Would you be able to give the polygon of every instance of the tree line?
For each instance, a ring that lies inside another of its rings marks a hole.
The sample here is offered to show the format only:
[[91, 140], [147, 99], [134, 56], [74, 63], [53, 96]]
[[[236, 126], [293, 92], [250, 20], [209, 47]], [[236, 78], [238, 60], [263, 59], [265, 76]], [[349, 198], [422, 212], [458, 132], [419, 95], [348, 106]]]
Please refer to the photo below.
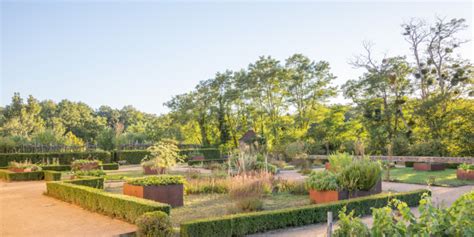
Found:
[[[238, 147], [240, 137], [249, 130], [253, 130], [262, 137], [269, 152], [282, 153], [291, 143], [303, 143], [307, 152], [315, 154], [326, 154], [338, 151], [356, 152], [362, 150], [367, 154], [458, 156], [472, 156], [474, 144], [473, 66], [469, 60], [461, 58], [458, 54], [467, 41], [458, 37], [459, 33], [467, 29], [466, 20], [437, 18], [431, 25], [420, 19], [414, 19], [402, 25], [402, 36], [406, 41], [411, 53], [407, 55], [387, 55], [378, 59], [370, 43], [363, 43], [364, 53], [354, 58], [350, 64], [365, 71], [357, 78], [351, 79], [339, 88], [332, 85], [335, 78], [327, 61], [315, 61], [302, 54], [295, 54], [282, 61], [269, 56], [262, 56], [241, 70], [218, 72], [213, 78], [202, 81], [192, 91], [175, 96], [165, 104], [170, 109], [169, 113], [159, 116], [141, 112], [129, 105], [119, 110], [104, 106], [95, 110], [85, 104], [63, 100], [58, 103], [48, 100], [40, 102], [30, 95], [25, 103], [19, 94], [15, 93], [10, 104], [1, 109], [0, 124], [3, 144], [36, 143], [48, 144], [55, 143], [68, 144], [89, 143], [96, 144], [103, 149], [110, 150], [121, 144], [151, 142], [165, 138], [177, 140], [184, 143], [218, 147], [225, 151]], [[327, 100], [339, 94], [351, 100], [352, 104], [329, 104]]]

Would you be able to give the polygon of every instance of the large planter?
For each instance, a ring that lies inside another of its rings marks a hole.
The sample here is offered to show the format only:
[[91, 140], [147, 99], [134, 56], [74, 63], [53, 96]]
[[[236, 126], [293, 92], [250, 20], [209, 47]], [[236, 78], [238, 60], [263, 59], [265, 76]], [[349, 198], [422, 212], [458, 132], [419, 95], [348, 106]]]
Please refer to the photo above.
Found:
[[183, 201], [184, 189], [182, 184], [167, 185], [151, 186], [143, 186], [133, 185], [125, 183], [123, 187], [123, 193], [126, 195], [147, 199], [163, 203], [167, 203], [173, 207], [183, 206]]
[[312, 203], [324, 203], [336, 201], [340, 200], [339, 197], [339, 192], [337, 191], [319, 191], [310, 189], [309, 191], [310, 199]]
[[474, 180], [474, 170], [469, 170], [457, 169], [456, 175], [457, 173], [457, 179], [464, 180]]
[[424, 163], [416, 162], [418, 163], [414, 163], [413, 167], [415, 170], [422, 171], [436, 171], [445, 170], [446, 167], [445, 164], [441, 163]]

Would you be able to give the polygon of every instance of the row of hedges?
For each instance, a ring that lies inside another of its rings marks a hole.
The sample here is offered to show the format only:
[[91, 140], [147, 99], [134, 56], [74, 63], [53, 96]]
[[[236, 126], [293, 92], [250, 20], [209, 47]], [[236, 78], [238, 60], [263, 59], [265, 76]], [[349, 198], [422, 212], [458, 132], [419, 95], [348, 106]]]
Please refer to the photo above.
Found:
[[9, 162], [14, 161], [21, 162], [29, 159], [33, 163], [45, 163], [49, 160], [57, 159], [61, 165], [69, 165], [73, 160], [82, 159], [88, 159], [88, 158], [100, 160], [104, 163], [111, 163], [111, 153], [103, 151], [88, 151], [84, 152], [65, 152], [43, 153], [4, 153], [0, 154], [0, 167], [7, 166]]
[[[42, 170], [61, 171], [69, 171], [71, 170], [71, 166], [69, 165], [43, 165], [45, 166], [41, 166]], [[99, 166], [104, 170], [118, 170], [119, 168], [119, 164], [117, 163], [106, 163]]]
[[61, 174], [60, 172], [52, 171], [45, 171], [23, 172], [19, 172], [21, 173], [14, 172], [7, 170], [0, 169], [0, 179], [8, 182], [13, 181], [32, 181], [41, 180], [52, 181], [56, 181], [61, 179]]
[[203, 219], [182, 223], [180, 232], [182, 237], [193, 237], [201, 236], [212, 237], [241, 236], [283, 228], [300, 226], [324, 222], [327, 221], [327, 212], [331, 211], [336, 215], [345, 205], [350, 213], [352, 209], [359, 215], [367, 215], [371, 214], [371, 208], [378, 208], [386, 206], [392, 198], [398, 199], [405, 202], [410, 206], [417, 206], [423, 193], [429, 193], [429, 190], [415, 190], [417, 191], [389, 194], [383, 194], [365, 197], [346, 200], [333, 203], [312, 205], [301, 207], [290, 208], [277, 210], [238, 214], [214, 218]]
[[[150, 153], [146, 150], [121, 150], [113, 152], [113, 160], [117, 162], [122, 161], [126, 161], [127, 164], [140, 164], [142, 159], [146, 157]], [[202, 153], [206, 160], [216, 160], [221, 159], [221, 155], [219, 150], [215, 148], [201, 148], [199, 149], [181, 149], [179, 154], [187, 160], [191, 154], [196, 153]]]
[[134, 197], [111, 193], [106, 192], [101, 189], [90, 187], [92, 182], [101, 183], [98, 179], [91, 178], [70, 181], [68, 182], [47, 182], [47, 188], [46, 195], [80, 206], [91, 211], [98, 212], [113, 217], [125, 220], [131, 223], [135, 223], [136, 219], [145, 213], [157, 211], [163, 211], [169, 215], [170, 211], [170, 207], [169, 205]]
[[[450, 163], [446, 163], [446, 168], [451, 169], [457, 169], [460, 164]], [[415, 162], [405, 162], [405, 167], [413, 167]]]

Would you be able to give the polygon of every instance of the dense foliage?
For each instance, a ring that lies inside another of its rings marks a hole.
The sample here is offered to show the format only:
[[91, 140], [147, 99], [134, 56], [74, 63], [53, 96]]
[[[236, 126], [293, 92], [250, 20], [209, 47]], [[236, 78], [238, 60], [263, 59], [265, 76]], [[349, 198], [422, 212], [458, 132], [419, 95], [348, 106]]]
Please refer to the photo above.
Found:
[[139, 237], [169, 237], [173, 236], [173, 230], [170, 218], [167, 214], [161, 211], [157, 211], [153, 212], [149, 212], [144, 214], [138, 218], [135, 222], [138, 228], [136, 235]]
[[313, 171], [306, 180], [306, 185], [307, 189], [311, 189], [321, 191], [337, 191], [339, 188], [337, 181], [337, 177], [334, 173], [327, 171]]
[[130, 179], [126, 181], [128, 184], [142, 186], [150, 186], [165, 185], [184, 184], [186, 181], [184, 177], [179, 175], [160, 175], [156, 176], [150, 176], [142, 178], [140, 178]]
[[[352, 65], [363, 70], [363, 75], [355, 75], [340, 88], [332, 86], [335, 78], [327, 61], [315, 61], [301, 54], [295, 54], [282, 61], [269, 56], [262, 56], [241, 70], [218, 72], [213, 78], [200, 82], [193, 91], [173, 97], [166, 105], [170, 109], [169, 113], [158, 116], [141, 112], [131, 106], [115, 109], [105, 106], [94, 109], [83, 103], [63, 100], [58, 103], [50, 100], [39, 101], [31, 95], [25, 100], [17, 92], [13, 95], [11, 103], [0, 109], [0, 148], [5, 151], [16, 150], [18, 146], [31, 144], [64, 145], [81, 148], [85, 143], [94, 144], [105, 150], [112, 150], [131, 143], [153, 143], [165, 138], [174, 139], [182, 143], [219, 147], [224, 151], [238, 146], [240, 137], [251, 129], [261, 136], [271, 152], [299, 158], [303, 147], [311, 154], [328, 154], [339, 151], [360, 154], [426, 155], [441, 156], [474, 156], [474, 139], [473, 66], [469, 60], [459, 58], [458, 54], [466, 40], [458, 38], [459, 33], [467, 29], [466, 20], [438, 18], [431, 25], [420, 19], [415, 19], [402, 25], [402, 36], [408, 43], [409, 55], [388, 55], [378, 60], [370, 44], [364, 44], [365, 53], [352, 60]], [[354, 103], [350, 105], [328, 104], [327, 100], [341, 93]]]

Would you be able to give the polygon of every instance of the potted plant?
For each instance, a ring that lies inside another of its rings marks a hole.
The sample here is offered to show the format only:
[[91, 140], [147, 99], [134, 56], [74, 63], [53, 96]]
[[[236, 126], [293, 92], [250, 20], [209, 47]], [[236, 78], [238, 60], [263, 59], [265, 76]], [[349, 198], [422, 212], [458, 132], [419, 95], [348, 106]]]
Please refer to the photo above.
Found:
[[328, 162], [325, 163], [325, 166], [326, 170], [329, 170], [337, 173], [345, 167], [351, 164], [353, 160], [352, 156], [347, 153], [335, 153], [328, 156]]
[[175, 165], [179, 161], [181, 161], [181, 158], [179, 154], [179, 149], [176, 144], [176, 143], [170, 140], [163, 140], [151, 146], [147, 149], [150, 154], [146, 156], [142, 163], [141, 163], [145, 174], [155, 174], [159, 173], [162, 174], [166, 173], [167, 169]]
[[372, 161], [367, 158], [356, 160], [352, 161], [349, 165], [345, 166], [338, 174], [338, 184], [341, 186], [340, 199], [345, 199], [357, 197], [361, 197], [376, 194], [381, 193], [382, 189], [382, 168], [379, 162]]
[[156, 176], [150, 176], [142, 178], [130, 179], [125, 182], [123, 188], [123, 194], [138, 197], [168, 204], [174, 207], [181, 206], [183, 205], [183, 201], [184, 189], [183, 185], [185, 182], [184, 176], [174, 175], [160, 175]]
[[459, 166], [457, 170], [457, 179], [466, 180], [474, 180], [474, 165], [472, 165], [464, 163], [464, 164], [459, 165]]
[[331, 172], [325, 170], [321, 171], [312, 172], [306, 181], [306, 188], [308, 189], [311, 201], [314, 203], [323, 203], [335, 201], [339, 200], [339, 191], [338, 193], [339, 186], [337, 182], [337, 178], [335, 174]]

